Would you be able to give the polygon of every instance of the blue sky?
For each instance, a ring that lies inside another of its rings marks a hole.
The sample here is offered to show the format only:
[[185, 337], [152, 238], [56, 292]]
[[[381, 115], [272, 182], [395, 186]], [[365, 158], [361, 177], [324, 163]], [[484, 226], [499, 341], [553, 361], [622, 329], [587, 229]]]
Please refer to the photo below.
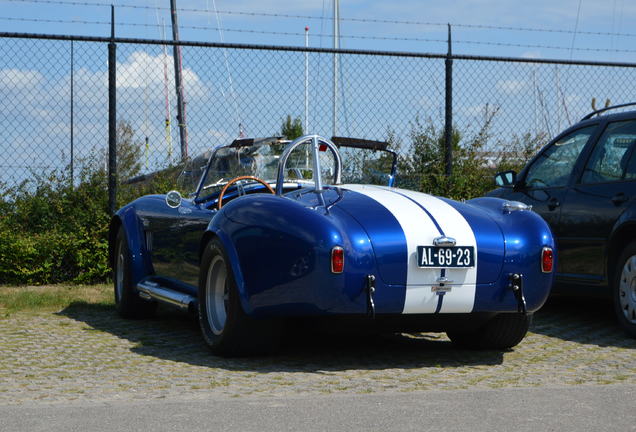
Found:
[[[341, 5], [341, 46], [348, 48], [392, 50], [440, 53], [445, 51], [444, 39], [447, 33], [443, 23], [454, 24], [455, 52], [463, 54], [472, 54], [614, 61], [636, 61], [636, 50], [633, 43], [636, 35], [630, 24], [636, 21], [636, 2], [628, 0], [560, 0], [519, 1], [515, 0], [450, 0], [446, 1], [406, 0], [397, 2], [373, 0], [342, 0]], [[269, 0], [216, 0], [216, 8], [225, 13], [219, 15], [225, 41], [233, 42], [292, 45], [304, 45], [303, 31], [305, 26], [310, 26], [311, 46], [331, 46], [330, 38], [317, 36], [331, 34], [331, 0], [309, 0], [293, 2]], [[3, 31], [12, 31], [106, 36], [110, 30], [105, 24], [84, 24], [76, 21], [106, 22], [110, 19], [109, 2], [98, 0], [86, 0], [87, 3], [104, 3], [96, 6], [48, 4], [1, 0], [0, 27]], [[152, 38], [161, 38], [160, 23], [164, 20], [170, 33], [169, 0], [116, 0], [117, 34], [121, 36]], [[221, 41], [211, 0], [176, 0], [180, 11], [181, 36], [183, 40]], [[314, 18], [292, 18], [239, 14], [244, 12], [309, 16]], [[390, 20], [416, 22], [421, 24], [358, 22], [351, 19]], [[526, 28], [551, 30], [543, 32], [471, 27], [484, 26]], [[12, 21], [5, 18], [75, 21], [71, 23]], [[353, 37], [395, 38], [407, 40], [362, 39]], [[289, 35], [264, 34], [251, 32], [293, 33]], [[146, 9], [126, 7], [131, 5], [150, 7]]]

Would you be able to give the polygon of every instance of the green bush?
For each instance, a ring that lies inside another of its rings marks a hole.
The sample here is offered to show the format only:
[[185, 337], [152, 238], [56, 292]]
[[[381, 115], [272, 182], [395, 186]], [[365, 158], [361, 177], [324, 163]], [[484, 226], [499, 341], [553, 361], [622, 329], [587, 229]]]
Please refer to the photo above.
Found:
[[0, 223], [0, 283], [25, 284], [42, 284], [66, 281], [81, 282], [94, 282], [104, 280], [108, 274], [107, 256], [108, 252], [107, 241], [108, 216], [106, 187], [103, 173], [98, 172], [90, 173], [82, 173], [82, 179], [76, 187], [71, 187], [70, 181], [61, 175], [53, 175], [45, 179], [37, 179], [35, 188], [25, 183], [11, 191], [12, 201], [3, 203], [4, 210]]
[[[53, 173], [45, 177], [34, 174], [31, 179], [14, 188], [5, 189], [0, 205], [0, 284], [45, 284], [61, 282], [92, 283], [108, 279], [110, 273], [108, 259], [108, 229], [110, 218], [108, 207], [107, 176], [104, 167], [105, 155], [98, 155], [91, 160], [80, 161], [83, 168], [73, 183], [68, 175], [68, 170]], [[132, 129], [125, 123], [119, 123], [118, 128], [118, 159], [121, 178], [130, 178], [140, 171], [139, 161], [142, 147], [134, 142]], [[149, 193], [152, 185], [146, 185], [138, 191], [122, 185], [121, 200], [136, 198], [135, 193]]]
[[491, 131], [497, 110], [486, 109], [483, 121], [477, 131], [471, 134], [452, 128], [452, 168], [450, 177], [445, 175], [445, 143], [444, 130], [430, 119], [423, 123], [418, 118], [411, 125], [411, 130], [409, 135], [410, 143], [403, 143], [394, 133], [389, 132], [390, 147], [397, 150], [400, 155], [398, 166], [397, 186], [403, 188], [417, 190], [434, 195], [449, 197], [457, 200], [475, 198], [495, 188], [494, 176], [496, 172], [512, 169], [519, 172], [527, 162], [546, 142], [546, 135], [542, 133], [513, 136], [511, 140], [505, 142], [493, 139]]

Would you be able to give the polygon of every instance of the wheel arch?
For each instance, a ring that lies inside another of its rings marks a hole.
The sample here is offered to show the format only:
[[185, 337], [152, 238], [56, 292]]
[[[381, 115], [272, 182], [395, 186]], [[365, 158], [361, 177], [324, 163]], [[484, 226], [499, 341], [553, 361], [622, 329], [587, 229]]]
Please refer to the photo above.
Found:
[[249, 305], [248, 297], [242, 271], [239, 263], [238, 254], [234, 246], [231, 241], [230, 237], [217, 227], [209, 227], [202, 237], [199, 247], [199, 263], [201, 261], [205, 248], [209, 242], [216, 238], [222, 244], [230, 265], [240, 298], [240, 302], [245, 313], [249, 315], [252, 311]]
[[114, 264], [115, 246], [116, 239], [120, 228], [124, 225], [119, 215], [115, 214], [111, 219], [109, 226], [108, 240], [109, 248], [109, 263], [112, 269]]
[[199, 265], [201, 261], [205, 247], [214, 237], [218, 238], [218, 236], [215, 231], [207, 230], [203, 235], [200, 242], [198, 252]]
[[109, 257], [111, 268], [113, 267], [115, 252], [115, 245], [119, 229], [123, 230], [131, 256], [131, 263], [130, 267], [132, 283], [136, 284], [140, 280], [149, 275], [154, 274], [154, 270], [152, 264], [149, 253], [146, 249], [146, 241], [141, 221], [139, 219], [134, 206], [130, 205], [122, 208], [112, 217], [109, 226]]
[[606, 263], [607, 279], [608, 287], [611, 286], [614, 276], [616, 260], [617, 260], [626, 246], [636, 240], [636, 221], [630, 221], [623, 224], [614, 230], [607, 245]]

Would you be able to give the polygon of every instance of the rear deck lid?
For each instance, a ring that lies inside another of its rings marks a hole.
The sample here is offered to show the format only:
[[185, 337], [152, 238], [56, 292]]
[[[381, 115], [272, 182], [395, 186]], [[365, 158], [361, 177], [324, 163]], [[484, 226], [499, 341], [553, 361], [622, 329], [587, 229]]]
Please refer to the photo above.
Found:
[[[497, 280], [502, 268], [504, 255], [504, 240], [500, 229], [492, 219], [475, 207], [417, 192], [371, 185], [342, 185], [346, 195], [336, 205], [357, 220], [367, 232], [373, 246], [379, 273], [383, 281], [388, 284], [403, 285], [430, 290], [432, 285], [438, 285], [445, 277], [450, 285], [474, 285], [478, 283], [489, 283]], [[435, 239], [446, 237], [454, 239], [457, 247], [472, 249], [474, 258], [470, 267], [455, 268], [438, 266], [434, 267], [422, 267], [418, 260], [422, 255], [418, 253], [418, 247], [432, 253]]]

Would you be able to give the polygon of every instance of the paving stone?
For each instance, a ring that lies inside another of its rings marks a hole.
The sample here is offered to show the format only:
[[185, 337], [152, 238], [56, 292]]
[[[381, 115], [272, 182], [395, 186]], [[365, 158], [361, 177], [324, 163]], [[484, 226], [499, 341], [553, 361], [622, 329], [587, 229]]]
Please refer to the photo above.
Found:
[[0, 404], [16, 404], [30, 401], [59, 402], [78, 400], [100, 401], [163, 398], [196, 398], [213, 394], [237, 397], [248, 395], [266, 396], [329, 393], [365, 393], [435, 389], [486, 388], [626, 383], [636, 383], [636, 341], [625, 336], [615, 323], [608, 306], [589, 303], [560, 302], [549, 306], [537, 313], [531, 331], [520, 345], [507, 352], [458, 350], [443, 334], [427, 333], [376, 338], [324, 340], [313, 335], [286, 345], [277, 355], [257, 358], [226, 359], [213, 356], [202, 341], [196, 323], [188, 316], [165, 312], [150, 320], [123, 320], [109, 307], [70, 307], [56, 313], [16, 313], [0, 319]]

